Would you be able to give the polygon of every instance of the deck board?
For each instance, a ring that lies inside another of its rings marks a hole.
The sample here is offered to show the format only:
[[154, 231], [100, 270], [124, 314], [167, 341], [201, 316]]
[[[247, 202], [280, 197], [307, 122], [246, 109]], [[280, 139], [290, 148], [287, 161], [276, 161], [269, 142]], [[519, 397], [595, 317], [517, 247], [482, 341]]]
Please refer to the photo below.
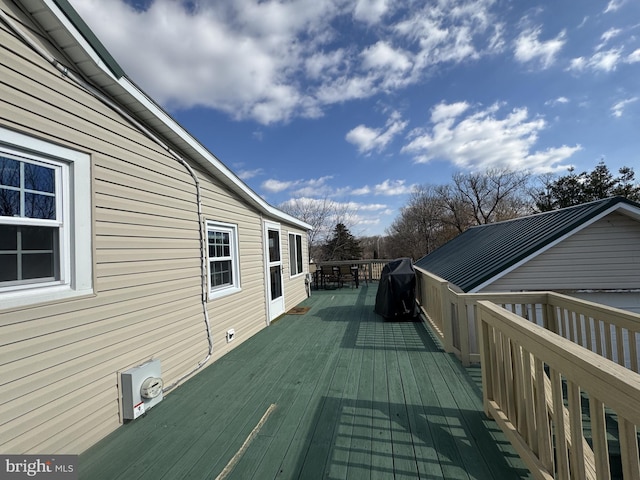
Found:
[[305, 315], [286, 315], [189, 380], [142, 417], [122, 427], [80, 456], [80, 479], [216, 479], [272, 404], [277, 405], [227, 477], [231, 479], [440, 479], [488, 479], [529, 478], [529, 474], [493, 422], [484, 416], [478, 384], [451, 355], [444, 353], [422, 322], [387, 322], [373, 312], [376, 285], [315, 292], [302, 304], [312, 307]]

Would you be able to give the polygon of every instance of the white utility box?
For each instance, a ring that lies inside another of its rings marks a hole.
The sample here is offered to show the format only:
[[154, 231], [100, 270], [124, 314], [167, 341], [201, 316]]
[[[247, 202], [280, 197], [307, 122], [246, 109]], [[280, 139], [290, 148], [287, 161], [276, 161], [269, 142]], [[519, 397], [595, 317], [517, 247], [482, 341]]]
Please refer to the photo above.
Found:
[[123, 407], [123, 420], [132, 420], [137, 418], [151, 408], [161, 401], [163, 397], [162, 392], [163, 384], [161, 376], [161, 367], [160, 360], [152, 360], [139, 366], [127, 370], [121, 374], [122, 395]]

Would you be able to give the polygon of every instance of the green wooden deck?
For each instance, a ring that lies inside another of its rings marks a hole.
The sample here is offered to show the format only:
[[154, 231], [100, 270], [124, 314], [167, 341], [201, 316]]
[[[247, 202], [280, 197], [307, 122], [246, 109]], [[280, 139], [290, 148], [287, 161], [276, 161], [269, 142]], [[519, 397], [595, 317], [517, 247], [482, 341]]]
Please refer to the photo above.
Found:
[[[386, 322], [373, 312], [376, 284], [354, 289], [316, 291], [302, 305], [312, 306], [305, 315], [286, 315], [175, 390], [145, 416], [123, 426], [79, 457], [80, 478], [89, 480], [178, 479], [316, 479], [492, 479], [529, 478], [529, 474], [494, 422], [483, 416], [477, 369], [464, 370], [453, 356], [445, 354], [421, 322]], [[236, 467], [224, 469], [235, 457]], [[270, 410], [260, 429], [255, 428]]]

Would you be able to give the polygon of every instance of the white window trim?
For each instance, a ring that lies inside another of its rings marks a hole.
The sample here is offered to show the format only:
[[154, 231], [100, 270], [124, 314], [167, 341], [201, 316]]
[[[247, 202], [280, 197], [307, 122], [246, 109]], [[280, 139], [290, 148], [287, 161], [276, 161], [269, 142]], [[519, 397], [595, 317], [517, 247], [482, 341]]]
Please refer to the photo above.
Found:
[[[303, 253], [303, 248], [302, 235], [297, 232], [289, 231], [287, 237], [289, 245], [288, 244], [289, 250], [289, 268], [290, 272], [289, 273], [291, 278], [297, 277], [305, 274], [305, 263], [303, 258], [302, 265], [302, 271], [295, 273], [291, 272], [291, 265], [292, 261], [291, 254], [291, 236], [293, 236], [295, 241], [296, 237], [301, 237], [301, 250], [299, 253], [302, 257]], [[296, 261], [296, 269], [297, 267], [297, 255], [295, 259]], [[295, 249], [297, 251], [297, 245]]]
[[3, 309], [24, 306], [38, 303], [62, 300], [90, 294], [93, 294], [93, 278], [91, 216], [91, 162], [88, 154], [74, 150], [26, 135], [18, 132], [0, 127], [0, 152], [42, 162], [48, 162], [61, 165], [63, 172], [61, 182], [63, 200], [62, 219], [65, 226], [61, 231], [60, 246], [60, 281], [41, 283], [0, 288], [0, 304]]
[[[228, 223], [208, 220], [206, 223], [207, 241], [207, 281], [208, 299], [213, 300], [219, 298], [241, 291], [240, 268], [239, 259], [238, 236], [238, 229], [237, 225]], [[212, 291], [211, 278], [211, 261], [209, 256], [208, 233], [210, 230], [230, 232], [231, 254], [233, 284], [229, 286], [217, 288]]]

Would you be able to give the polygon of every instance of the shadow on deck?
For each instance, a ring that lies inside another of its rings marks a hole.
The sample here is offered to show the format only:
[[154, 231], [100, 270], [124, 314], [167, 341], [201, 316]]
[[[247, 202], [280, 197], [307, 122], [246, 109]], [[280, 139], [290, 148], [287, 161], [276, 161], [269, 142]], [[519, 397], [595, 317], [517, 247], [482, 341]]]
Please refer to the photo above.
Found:
[[386, 322], [373, 312], [376, 284], [354, 289], [315, 292], [301, 304], [312, 307], [305, 315], [286, 315], [213, 364], [165, 398], [144, 417], [122, 427], [80, 456], [80, 478], [92, 479], [268, 479], [370, 479], [490, 479], [529, 478], [529, 474], [494, 422], [484, 417], [476, 370], [464, 370], [455, 358], [443, 351], [421, 322]]

